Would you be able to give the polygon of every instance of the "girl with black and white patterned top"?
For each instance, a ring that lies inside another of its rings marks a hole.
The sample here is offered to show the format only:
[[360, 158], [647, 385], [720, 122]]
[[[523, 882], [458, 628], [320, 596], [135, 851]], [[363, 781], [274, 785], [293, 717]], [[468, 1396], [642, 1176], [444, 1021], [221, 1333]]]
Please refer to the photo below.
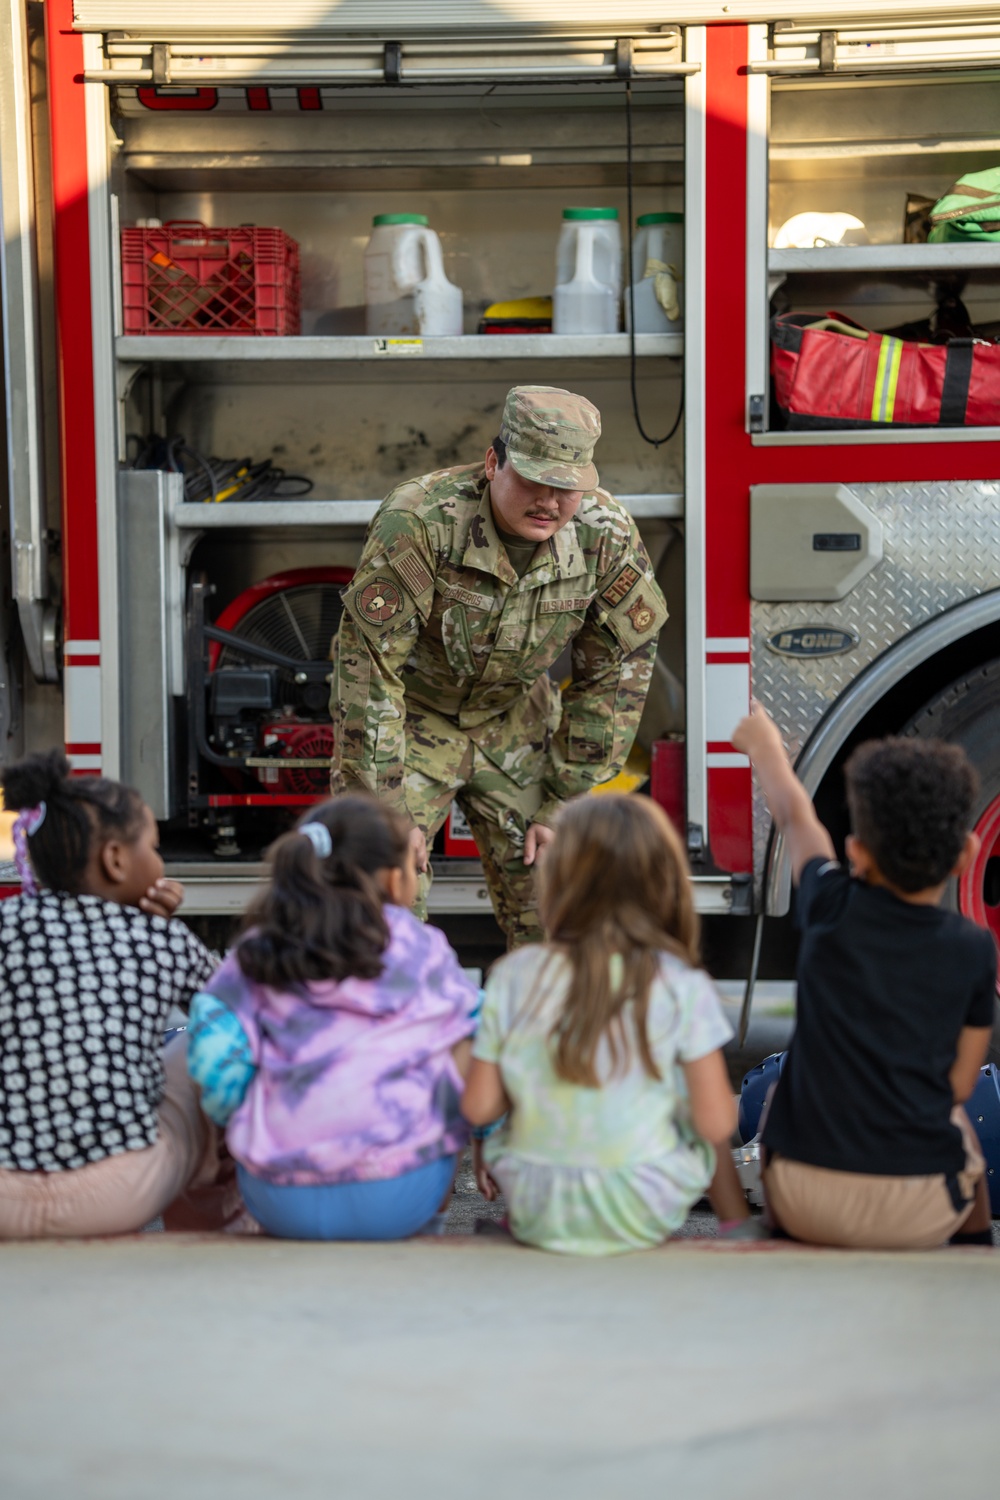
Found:
[[186, 1002], [212, 975], [217, 961], [183, 923], [171, 916], [184, 894], [178, 883], [164, 879], [155, 818], [136, 791], [103, 778], [74, 778], [61, 751], [30, 756], [0, 772], [6, 808], [20, 811], [14, 830], [23, 893], [0, 903], [0, 1238], [112, 1233], [139, 1229], [187, 1189], [215, 1174], [215, 1138], [187, 1075], [183, 1037], [164, 1051], [161, 1040], [170, 1010]]

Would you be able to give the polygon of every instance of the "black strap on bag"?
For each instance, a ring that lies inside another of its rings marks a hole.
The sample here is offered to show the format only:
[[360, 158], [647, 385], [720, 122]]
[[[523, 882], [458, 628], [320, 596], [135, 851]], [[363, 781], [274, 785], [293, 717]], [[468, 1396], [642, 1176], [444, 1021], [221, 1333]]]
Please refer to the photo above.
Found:
[[973, 363], [975, 339], [952, 339], [947, 345], [946, 361], [939, 420], [939, 426], [964, 426], [965, 421]]

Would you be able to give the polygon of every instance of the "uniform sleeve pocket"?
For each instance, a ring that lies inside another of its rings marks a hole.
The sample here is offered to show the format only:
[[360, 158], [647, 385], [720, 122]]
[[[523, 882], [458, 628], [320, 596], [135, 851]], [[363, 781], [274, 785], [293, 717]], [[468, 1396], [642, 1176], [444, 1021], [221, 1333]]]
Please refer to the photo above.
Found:
[[601, 721], [586, 720], [581, 722], [572, 723], [569, 728], [567, 744], [567, 759], [578, 763], [599, 763], [607, 759], [611, 752], [612, 726]]

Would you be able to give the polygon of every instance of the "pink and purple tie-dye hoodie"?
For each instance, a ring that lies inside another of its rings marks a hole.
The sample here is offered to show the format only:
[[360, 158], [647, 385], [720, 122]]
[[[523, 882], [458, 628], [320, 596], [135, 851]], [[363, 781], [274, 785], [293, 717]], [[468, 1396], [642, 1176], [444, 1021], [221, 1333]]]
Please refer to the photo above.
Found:
[[379, 978], [310, 982], [281, 991], [248, 980], [231, 953], [192, 1005], [188, 1066], [209, 1097], [229, 1065], [238, 1105], [228, 1116], [227, 1142], [234, 1157], [253, 1174], [277, 1184], [323, 1184], [393, 1178], [464, 1147], [468, 1132], [457, 1108], [463, 1085], [450, 1049], [474, 1031], [479, 992], [461, 971], [456, 955], [438, 928], [422, 925], [404, 908], [385, 906], [391, 936]]

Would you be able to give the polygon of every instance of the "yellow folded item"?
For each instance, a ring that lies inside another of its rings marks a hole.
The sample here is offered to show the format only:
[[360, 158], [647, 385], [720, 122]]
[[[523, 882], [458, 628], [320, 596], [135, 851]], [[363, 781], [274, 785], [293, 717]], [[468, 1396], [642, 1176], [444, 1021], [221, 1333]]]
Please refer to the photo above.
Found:
[[541, 320], [550, 319], [552, 315], [552, 297], [528, 297], [493, 304], [485, 310], [483, 317], [487, 319], [534, 319]]

